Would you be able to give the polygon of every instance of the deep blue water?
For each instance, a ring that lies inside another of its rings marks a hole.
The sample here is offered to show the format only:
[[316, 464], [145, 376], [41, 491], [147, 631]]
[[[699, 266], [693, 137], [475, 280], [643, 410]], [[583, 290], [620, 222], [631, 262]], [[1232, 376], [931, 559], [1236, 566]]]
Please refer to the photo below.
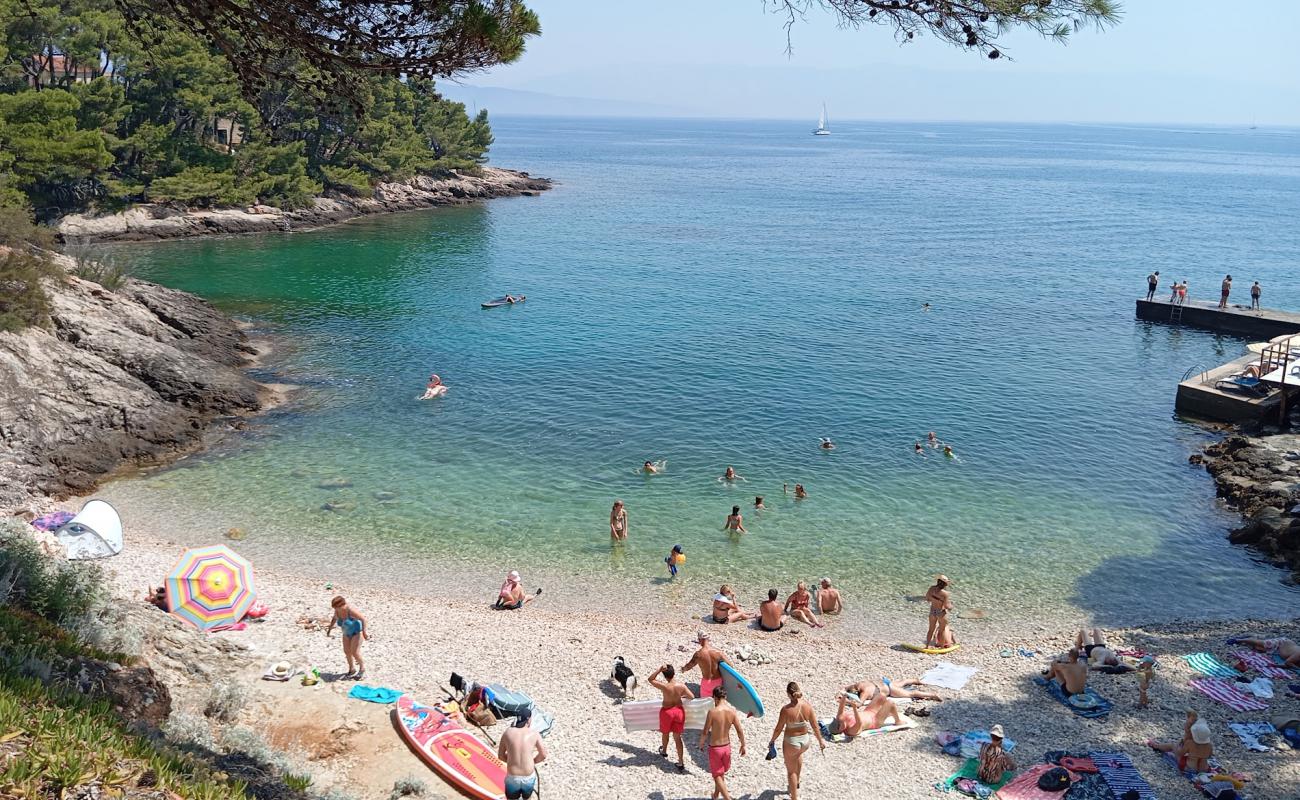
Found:
[[[1192, 614], [1279, 613], [1296, 601], [1273, 570], [1223, 539], [1236, 516], [1217, 507], [1210, 478], [1186, 461], [1211, 435], [1173, 415], [1174, 386], [1188, 367], [1217, 364], [1244, 353], [1244, 340], [1133, 320], [1148, 271], [1190, 281], [1192, 297], [1208, 298], [1230, 271], [1243, 298], [1252, 279], [1264, 284], [1266, 305], [1300, 307], [1300, 132], [1096, 127], [838, 123], [832, 137], [813, 137], [801, 122], [497, 119], [493, 162], [557, 179], [544, 196], [363, 221], [324, 231], [123, 248], [147, 277], [201, 293], [289, 342], [272, 363], [281, 380], [305, 385], [294, 405], [185, 470], [118, 484], [115, 493], [257, 530], [262, 542], [335, 541], [418, 554], [452, 551], [467, 558], [644, 583], [659, 576], [671, 544], [685, 545], [689, 586], [731, 581], [748, 589], [826, 574], [880, 604], [922, 591], [934, 571], [952, 574], [971, 601], [1147, 620]], [[629, 504], [631, 541], [611, 550], [606, 519], [615, 497]], [[743, 506], [750, 535], [732, 539], [719, 530], [732, 503]], [[930, 429], [955, 448], [957, 460], [911, 448]], [[415, 401], [430, 370], [441, 374], [451, 393], [438, 401]], [[478, 302], [511, 290], [529, 295], [522, 307], [482, 311]], [[635, 473], [644, 460], [668, 459], [668, 472], [648, 479]], [[730, 464], [748, 480], [731, 487], [714, 480]], [[314, 487], [333, 475], [354, 481], [345, 491]], [[799, 481], [811, 497], [797, 504], [781, 490]], [[318, 510], [324, 501], [356, 504], [342, 514]], [[816, 447], [821, 435], [836, 440], [832, 453]], [[759, 494], [770, 510], [748, 510]]]

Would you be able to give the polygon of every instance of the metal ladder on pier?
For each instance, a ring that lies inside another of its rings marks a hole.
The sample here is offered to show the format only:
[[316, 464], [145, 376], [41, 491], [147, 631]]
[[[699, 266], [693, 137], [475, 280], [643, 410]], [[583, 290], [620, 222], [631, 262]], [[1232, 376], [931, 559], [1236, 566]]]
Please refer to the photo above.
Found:
[[1173, 323], [1181, 323], [1182, 316], [1183, 314], [1184, 304], [1178, 303], [1171, 303], [1170, 322]]

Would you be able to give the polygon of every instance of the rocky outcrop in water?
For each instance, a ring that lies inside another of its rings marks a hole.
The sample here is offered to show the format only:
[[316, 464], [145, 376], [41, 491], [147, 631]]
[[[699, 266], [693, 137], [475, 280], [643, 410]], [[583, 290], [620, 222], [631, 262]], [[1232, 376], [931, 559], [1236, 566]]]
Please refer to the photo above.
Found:
[[1246, 514], [1246, 524], [1230, 533], [1230, 541], [1253, 547], [1279, 565], [1288, 567], [1300, 577], [1300, 434], [1274, 434], [1260, 437], [1233, 435], [1207, 448], [1203, 455], [1192, 455], [1191, 463], [1201, 463], [1214, 477], [1220, 495], [1230, 505]]
[[193, 210], [165, 205], [141, 205], [121, 213], [102, 215], [69, 215], [57, 224], [58, 232], [69, 242], [145, 241], [211, 235], [303, 230], [320, 227], [371, 214], [465, 204], [492, 198], [534, 195], [551, 187], [550, 180], [531, 177], [527, 173], [495, 168], [483, 168], [478, 175], [453, 173], [445, 177], [420, 176], [403, 182], [379, 184], [369, 198], [317, 197], [309, 208], [289, 211], [263, 205], [244, 209]]
[[155, 462], [184, 452], [197, 443], [207, 424], [215, 418], [254, 412], [262, 406], [267, 392], [242, 371], [254, 352], [236, 323], [196, 296], [131, 279], [115, 292], [70, 275], [50, 283], [50, 326], [0, 334], [0, 513], [35, 511], [44, 497], [88, 493], [104, 475], [126, 465]]

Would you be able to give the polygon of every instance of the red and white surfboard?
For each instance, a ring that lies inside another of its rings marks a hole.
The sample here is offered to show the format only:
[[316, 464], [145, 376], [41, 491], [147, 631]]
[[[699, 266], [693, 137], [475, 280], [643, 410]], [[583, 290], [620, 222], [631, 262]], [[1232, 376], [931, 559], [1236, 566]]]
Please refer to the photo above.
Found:
[[417, 703], [403, 695], [397, 702], [394, 711], [398, 731], [413, 750], [448, 782], [468, 795], [479, 800], [503, 800], [506, 768], [493, 751], [463, 728], [459, 723], [436, 708]]

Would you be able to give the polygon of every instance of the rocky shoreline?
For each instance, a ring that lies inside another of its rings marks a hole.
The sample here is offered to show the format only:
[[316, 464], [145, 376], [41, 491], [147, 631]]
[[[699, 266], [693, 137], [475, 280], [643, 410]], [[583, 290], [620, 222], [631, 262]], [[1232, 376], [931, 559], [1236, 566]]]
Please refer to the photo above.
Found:
[[1271, 433], [1257, 436], [1234, 434], [1208, 447], [1204, 453], [1191, 456], [1191, 463], [1204, 465], [1214, 478], [1219, 496], [1230, 506], [1241, 511], [1246, 517], [1245, 525], [1229, 533], [1232, 543], [1250, 546], [1277, 565], [1292, 570], [1290, 582], [1300, 584], [1300, 434]]
[[[33, 514], [49, 500], [89, 492], [104, 478], [121, 468], [167, 460], [196, 447], [209, 424], [220, 417], [239, 417], [257, 412], [275, 399], [275, 388], [257, 383], [244, 373], [258, 352], [237, 323], [197, 296], [142, 281], [128, 280], [115, 291], [69, 274], [49, 282], [49, 325], [16, 332], [0, 332], [0, 514]], [[70, 258], [56, 257], [66, 270], [72, 266]]]
[[373, 214], [415, 210], [454, 205], [463, 205], [487, 199], [535, 195], [551, 187], [550, 179], [532, 177], [525, 172], [486, 167], [477, 174], [452, 172], [445, 177], [420, 176], [401, 182], [378, 184], [369, 198], [333, 196], [317, 197], [309, 208], [286, 210], [267, 206], [233, 209], [193, 210], [166, 205], [146, 204], [115, 214], [76, 214], [61, 218], [56, 227], [65, 242], [81, 244], [128, 241], [152, 241], [200, 236], [295, 231], [314, 229]]

